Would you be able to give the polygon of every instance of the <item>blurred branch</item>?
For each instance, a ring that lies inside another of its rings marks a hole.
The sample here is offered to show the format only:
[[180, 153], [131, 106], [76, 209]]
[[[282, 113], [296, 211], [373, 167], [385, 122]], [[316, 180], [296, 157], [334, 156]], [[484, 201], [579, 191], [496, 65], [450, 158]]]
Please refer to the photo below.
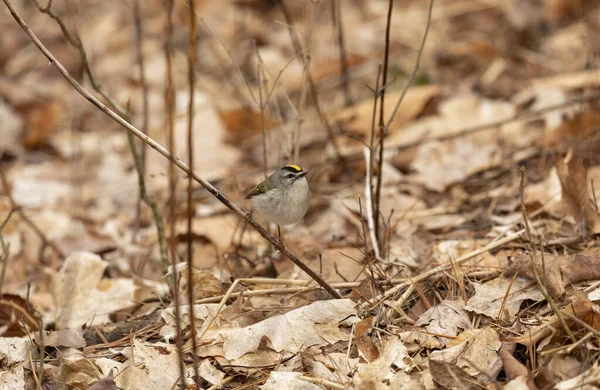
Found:
[[[173, 281], [172, 296], [174, 304], [176, 335], [175, 339], [178, 361], [179, 375], [179, 379], [181, 390], [186, 388], [186, 381], [184, 356], [183, 347], [183, 335], [182, 331], [179, 289], [179, 279], [177, 267], [176, 242], [176, 231], [175, 227], [176, 221], [176, 174], [174, 164], [169, 164], [168, 178], [169, 196], [168, 202], [169, 214], [169, 250]], [[167, 144], [170, 151], [175, 150], [174, 122], [175, 114], [175, 97], [173, 67], [173, 44], [174, 24], [173, 20], [174, 0], [168, 0], [164, 3], [166, 15], [164, 42], [164, 51], [166, 66], [165, 75], [166, 83], [164, 99], [165, 111], [165, 125], [167, 132]]]
[[379, 233], [380, 203], [382, 179], [384, 140], [385, 135], [389, 132], [389, 128], [401, 105], [409, 88], [412, 84], [420, 68], [420, 62], [427, 38], [431, 23], [432, 12], [434, 0], [430, 0], [427, 16], [427, 22], [421, 43], [418, 52], [416, 61], [410, 76], [388, 120], [384, 123], [384, 97], [387, 80], [387, 65], [389, 54], [389, 38], [391, 22], [391, 17], [393, 6], [393, 0], [389, 0], [388, 16], [386, 28], [386, 49], [383, 68], [383, 75], [380, 108], [380, 115], [379, 122], [380, 132], [378, 170], [378, 175], [377, 188], [375, 194], [375, 216], [377, 219], [376, 230], [378, 240], [383, 244]]
[[331, 7], [332, 19], [334, 30], [337, 26], [337, 36], [339, 51], [339, 56], [341, 72], [341, 83], [344, 94], [345, 102], [345, 106], [351, 106], [353, 102], [349, 86], [349, 82], [350, 78], [349, 75], [347, 54], [345, 44], [341, 9], [340, 4], [340, 0], [331, 0]]
[[[140, 14], [139, 0], [134, 0], [134, 7], [135, 44], [136, 48], [136, 61], [138, 65], [140, 73], [140, 82], [142, 90], [142, 124], [141, 129], [144, 134], [148, 134], [149, 114], [149, 108], [148, 87], [145, 72], [145, 65], [142, 47], [143, 35], [143, 26]], [[140, 223], [141, 207], [141, 202], [145, 201], [149, 207], [153, 207], [148, 201], [143, 199], [141, 186], [144, 185], [144, 177], [146, 169], [146, 145], [141, 142], [141, 150], [140, 163], [138, 168], [136, 160], [136, 169], [138, 172], [138, 179], [141, 181], [135, 216], [134, 229], [132, 236], [132, 242], [136, 238]], [[161, 257], [164, 263], [167, 258], [162, 256], [163, 253], [161, 251]], [[132, 155], [134, 152], [135, 144], [132, 148]], [[153, 209], [153, 213], [156, 222], [156, 215]], [[162, 234], [164, 239], [164, 230]], [[156, 207], [155, 202], [154, 207]], [[161, 223], [162, 225], [162, 216]]]
[[42, 7], [39, 2], [39, 0], [33, 0], [39, 11], [48, 15], [57, 22], [64, 36], [71, 45], [78, 50], [83, 63], [84, 70], [87, 75], [94, 90], [98, 92], [121, 116], [126, 117], [126, 111], [111, 98], [96, 80], [93, 73], [83, 44], [79, 35], [69, 30], [60, 16], [51, 10], [52, 0], [49, 0], [46, 7]]
[[[323, 126], [326, 128], [328, 138], [332, 145], [336, 157], [340, 162], [345, 163], [345, 160], [341, 153], [338, 145], [331, 125], [322, 111], [319, 99], [318, 91], [315, 83], [309, 70], [310, 64], [306, 56], [301, 56], [302, 64], [307, 68], [306, 75], [309, 88], [315, 108]], [[287, 8], [284, 0], [279, 0], [278, 2], [287, 24], [290, 37], [296, 53], [304, 52], [297, 36], [291, 12]]]
[[[196, 329], [194, 307], [194, 288], [193, 265], [193, 246], [194, 238], [192, 226], [192, 221], [194, 214], [192, 195], [193, 191], [193, 179], [188, 175], [187, 202], [187, 270], [188, 288], [187, 295], [190, 314], [190, 330], [192, 346], [192, 355], [194, 375], [197, 388], [201, 388], [202, 379], [199, 372], [199, 367], [197, 351]], [[188, 165], [194, 168], [194, 131], [193, 131], [195, 112], [195, 88], [196, 78], [195, 71], [197, 52], [197, 20], [195, 8], [195, 0], [186, 0], [190, 18], [188, 60], [188, 83], [189, 93], [188, 116]]]
[[9, 256], [10, 252], [10, 244], [6, 243], [3, 236], [2, 231], [10, 219], [12, 215], [16, 210], [13, 206], [9, 212], [5, 219], [0, 226], [0, 246], [2, 250], [2, 254], [0, 257], [0, 261], [2, 264], [2, 269], [0, 275], [0, 296], [2, 296], [2, 290]]
[[16, 203], [10, 189], [9, 184], [4, 171], [0, 165], [0, 181], [2, 185], [6, 190], [6, 195], [8, 198], [11, 205], [11, 208], [17, 212], [22, 220], [31, 228], [42, 242], [44, 246], [48, 246], [61, 258], [67, 258], [63, 251], [50, 240], [46, 236], [28, 216], [24, 213], [23, 209], [20, 205]]

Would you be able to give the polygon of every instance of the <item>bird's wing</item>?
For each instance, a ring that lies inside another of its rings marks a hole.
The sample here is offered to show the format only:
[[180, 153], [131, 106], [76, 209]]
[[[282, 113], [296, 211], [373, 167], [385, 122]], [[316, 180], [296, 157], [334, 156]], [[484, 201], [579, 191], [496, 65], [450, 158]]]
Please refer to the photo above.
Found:
[[246, 194], [244, 198], [246, 199], [250, 199], [255, 196], [258, 195], [263, 194], [267, 190], [266, 186], [262, 183], [255, 187]]

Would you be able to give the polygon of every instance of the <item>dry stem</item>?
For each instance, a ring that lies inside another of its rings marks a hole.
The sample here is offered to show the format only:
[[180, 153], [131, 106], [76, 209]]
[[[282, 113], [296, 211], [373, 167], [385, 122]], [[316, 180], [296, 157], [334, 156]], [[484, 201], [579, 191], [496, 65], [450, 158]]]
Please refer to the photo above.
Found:
[[[194, 307], [193, 249], [193, 237], [192, 220], [194, 215], [194, 211], [192, 198], [193, 186], [193, 179], [188, 175], [187, 202], [187, 267], [188, 289], [187, 294], [190, 313], [190, 328], [193, 351], [192, 355], [194, 374], [196, 385], [199, 389], [201, 386], [201, 380], [199, 369], [198, 357], [196, 351], [196, 329]], [[188, 163], [190, 167], [194, 167], [194, 135], [193, 131], [195, 108], [195, 86], [196, 80], [195, 69], [197, 53], [197, 19], [194, 0], [186, 0], [189, 11], [190, 20], [189, 37], [190, 42], [188, 53], [188, 78], [189, 90], [188, 121]]]

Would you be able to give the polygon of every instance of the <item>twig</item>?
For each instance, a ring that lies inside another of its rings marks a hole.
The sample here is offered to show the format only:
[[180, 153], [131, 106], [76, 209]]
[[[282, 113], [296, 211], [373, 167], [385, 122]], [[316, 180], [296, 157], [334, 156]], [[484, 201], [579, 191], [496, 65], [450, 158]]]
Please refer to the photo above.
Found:
[[[149, 114], [149, 108], [148, 87], [145, 74], [145, 64], [142, 47], [143, 33], [143, 26], [139, 6], [139, 0], [134, 0], [134, 22], [135, 28], [136, 60], [139, 68], [140, 76], [140, 82], [142, 90], [142, 123], [141, 130], [144, 134], [148, 134]], [[141, 212], [141, 202], [143, 201], [140, 187], [140, 191], [136, 205], [136, 210], [134, 226], [134, 230], [132, 236], [132, 241], [136, 239], [137, 233], [139, 229]], [[137, 173], [142, 175], [142, 179], [145, 174], [146, 168], [146, 144], [142, 143], [141, 146], [141, 173]]]
[[315, 383], [315, 384], [341, 390], [346, 389], [347, 386], [345, 385], [329, 381], [321, 378], [317, 378], [309, 377], [304, 375], [300, 375], [297, 379], [311, 383]]
[[[560, 310], [560, 309], [548, 292], [546, 287], [539, 276], [537, 270], [535, 262], [535, 243], [531, 231], [527, 215], [524, 198], [525, 186], [526, 182], [525, 175], [525, 169], [522, 165], [519, 169], [521, 177], [520, 184], [520, 205], [525, 227], [525, 231], [529, 242], [529, 246], [528, 251], [531, 258], [531, 262], [532, 272], [539, 288], [548, 303], [557, 317], [567, 335], [574, 344], [577, 340], [571, 331]], [[542, 253], [544, 248], [539, 248]], [[545, 261], [542, 257], [542, 263]]]
[[[194, 180], [188, 175], [187, 202], [187, 267], [188, 289], [187, 294], [190, 313], [190, 330], [192, 346], [193, 350], [192, 355], [194, 375], [197, 388], [201, 388], [201, 380], [199, 369], [196, 340], [196, 329], [194, 307], [194, 288], [193, 265], [193, 236], [192, 221], [194, 213], [192, 197]], [[194, 0], [186, 0], [189, 11], [190, 23], [189, 34], [188, 69], [189, 98], [188, 113], [188, 163], [190, 167], [194, 167], [194, 134], [193, 130], [195, 109], [194, 105], [195, 101], [195, 86], [196, 80], [195, 69], [197, 53], [197, 19]]]
[[[306, 68], [306, 75], [309, 88], [315, 108], [322, 124], [326, 129], [328, 138], [332, 145], [336, 157], [340, 162], [345, 164], [345, 160], [341, 153], [331, 125], [325, 116], [321, 108], [318, 92], [316, 85], [309, 70], [309, 62], [305, 56], [301, 56], [302, 63]], [[295, 32], [293, 19], [291, 13], [287, 8], [284, 0], [278, 0], [278, 3], [283, 14], [287, 25], [290, 37], [296, 53], [303, 52], [301, 45]]]
[[[443, 264], [414, 277], [410, 281], [406, 281], [386, 291], [373, 300], [378, 301], [377, 305], [386, 299], [394, 295], [399, 291], [410, 286], [413, 283], [417, 283], [426, 280], [431, 276], [440, 272], [443, 272], [450, 269], [453, 265], [458, 266], [476, 256], [501, 246], [522, 236], [525, 230], [521, 230], [510, 235], [464, 255], [455, 260], [452, 265], [449, 261], [449, 263]], [[368, 303], [364, 303], [359, 307], [362, 309], [366, 309], [369, 305]]]
[[64, 252], [50, 240], [46, 236], [37, 226], [25, 213], [20, 205], [17, 204], [13, 197], [4, 171], [0, 165], [0, 181], [2, 185], [6, 190], [6, 195], [8, 198], [12, 208], [18, 213], [20, 217], [34, 232], [42, 242], [43, 246], [47, 246], [51, 248], [60, 258], [64, 259], [66, 256]]
[[379, 106], [379, 135], [378, 150], [379, 154], [377, 162], [378, 166], [377, 173], [378, 177], [375, 194], [374, 205], [373, 209], [376, 220], [375, 227], [375, 234], [377, 239], [379, 239], [379, 214], [381, 190], [382, 183], [383, 163], [385, 129], [384, 122], [385, 124], [384, 113], [385, 93], [387, 86], [387, 80], [389, 56], [391, 21], [394, 1], [390, 0], [388, 2], [388, 9], [386, 21], [384, 58], [383, 60], [382, 77], [382, 86], [379, 92], [379, 97], [380, 101]]
[[370, 162], [371, 162], [371, 151], [367, 146], [364, 149], [365, 164], [366, 168], [365, 196], [367, 212], [367, 222], [369, 233], [370, 240], [372, 244], [373, 250], [375, 257], [378, 261], [382, 261], [380, 255], [379, 244], [377, 239], [375, 218], [373, 209], [372, 190], [372, 184], [371, 180], [372, 178]]
[[341, 7], [340, 7], [339, 0], [331, 0], [331, 10], [334, 30], [337, 26], [337, 36], [339, 51], [339, 56], [341, 72], [341, 83], [344, 94], [345, 102], [345, 106], [351, 106], [353, 102], [349, 86], [349, 80], [350, 80], [348, 68], [348, 63], [343, 28]]
[[177, 158], [161, 145], [122, 118], [83, 88], [68, 72], [64, 67], [54, 56], [41, 42], [15, 10], [10, 0], [2, 0], [5, 4], [13, 17], [33, 42], [46, 57], [50, 62], [73, 87], [80, 94], [92, 104], [117, 123], [140, 139], [186, 173], [191, 176], [221, 202], [227, 207], [241, 218], [247, 218], [248, 223], [264, 238], [277, 248], [335, 298], [341, 299], [343, 297], [336, 291], [321, 277], [313, 271], [302, 261], [253, 219], [249, 217], [245, 212], [227, 198], [211, 184], [199, 175], [182, 161], [181, 159]]
[[64, 36], [70, 44], [78, 50], [81, 58], [84, 69], [94, 90], [98, 92], [114, 109], [122, 114], [126, 112], [118, 103], [111, 98], [96, 80], [90, 66], [84, 46], [78, 34], [71, 31], [67, 28], [62, 18], [51, 10], [52, 1], [48, 2], [46, 7], [42, 7], [39, 3], [39, 0], [33, 0], [39, 11], [48, 15], [58, 23]]
[[261, 129], [263, 148], [263, 171], [265, 179], [267, 178], [268, 174], [267, 142], [266, 132], [265, 125], [265, 106], [263, 100], [263, 91], [262, 80], [263, 82], [262, 62], [258, 52], [258, 48], [255, 44], [255, 50], [257, 57], [258, 61], [257, 68], [257, 74], [259, 93], [259, 97], [260, 119]]
[[[168, 175], [169, 187], [169, 215], [170, 219], [169, 230], [170, 240], [169, 245], [170, 261], [173, 274], [173, 285], [172, 292], [175, 308], [176, 340], [176, 347], [178, 356], [179, 382], [182, 389], [186, 389], [185, 378], [185, 368], [183, 346], [180, 305], [179, 288], [179, 279], [176, 265], [175, 232], [176, 215], [175, 211], [176, 195], [176, 172], [173, 164], [169, 164], [169, 171]], [[165, 38], [164, 51], [166, 63], [166, 86], [164, 99], [165, 109], [165, 116], [169, 150], [175, 151], [174, 123], [175, 111], [175, 97], [173, 71], [172, 59], [173, 55], [173, 35], [174, 31], [173, 18], [174, 0], [167, 0], [165, 3], [166, 11]]]
[[10, 219], [12, 215], [16, 210], [16, 209], [12, 207], [5, 219], [0, 226], [0, 246], [2, 250], [2, 254], [0, 257], [0, 261], [2, 264], [2, 269], [0, 275], [0, 296], [2, 296], [2, 290], [5, 277], [6, 270], [10, 253], [10, 244], [5, 242], [2, 232], [3, 229], [6, 225]]
[[[420, 68], [420, 62], [427, 38], [431, 23], [431, 19], [434, 0], [430, 0], [429, 9], [428, 7], [427, 23], [421, 44], [418, 51], [417, 56], [413, 70], [400, 97], [399, 98], [388, 120], [385, 125], [385, 132], [387, 133], [391, 124], [401, 105], [409, 88], [412, 84]], [[385, 85], [385, 82], [382, 84]]]
[[381, 239], [379, 232], [380, 199], [381, 193], [383, 156], [384, 148], [384, 136], [388, 133], [389, 128], [401, 105], [409, 88], [412, 84], [420, 67], [420, 62], [427, 38], [431, 23], [431, 19], [434, 0], [430, 0], [427, 17], [427, 22], [421, 43], [417, 54], [417, 58], [411, 74], [391, 114], [384, 127], [382, 127], [384, 119], [384, 94], [387, 78], [387, 64], [389, 53], [389, 28], [391, 21], [391, 16], [393, 4], [393, 0], [389, 0], [388, 19], [386, 30], [386, 53], [383, 71], [382, 89], [381, 93], [380, 120], [379, 124], [380, 128], [379, 155], [379, 168], [376, 194], [376, 208], [375, 208], [377, 220], [376, 229], [378, 239]]
[[[163, 219], [157, 204], [147, 193], [143, 171], [142, 161], [137, 149], [133, 135], [128, 132], [127, 135], [130, 148], [136, 169], [138, 180], [138, 184], [140, 197], [148, 206], [152, 210], [153, 218], [157, 228], [158, 241], [161, 259], [161, 261], [165, 270], [169, 267], [169, 260]], [[167, 281], [170, 287], [172, 287], [172, 281], [168, 279]]]

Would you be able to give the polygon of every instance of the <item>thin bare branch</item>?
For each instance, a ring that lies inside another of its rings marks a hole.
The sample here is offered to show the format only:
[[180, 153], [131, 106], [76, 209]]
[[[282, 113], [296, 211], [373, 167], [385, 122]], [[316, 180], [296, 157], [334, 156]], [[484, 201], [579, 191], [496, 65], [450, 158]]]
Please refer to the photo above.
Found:
[[[190, 313], [190, 326], [191, 338], [193, 350], [192, 355], [194, 374], [197, 388], [201, 387], [201, 379], [199, 371], [199, 366], [196, 341], [196, 329], [194, 307], [193, 249], [193, 234], [192, 223], [194, 212], [192, 197], [194, 180], [188, 175], [187, 202], [187, 269], [188, 289], [187, 294]], [[197, 19], [194, 0], [186, 0], [189, 11], [190, 22], [189, 35], [188, 66], [189, 101], [188, 110], [188, 166], [194, 167], [194, 139], [195, 95], [195, 91], [196, 77], [195, 73], [196, 59], [198, 54], [197, 43]]]

